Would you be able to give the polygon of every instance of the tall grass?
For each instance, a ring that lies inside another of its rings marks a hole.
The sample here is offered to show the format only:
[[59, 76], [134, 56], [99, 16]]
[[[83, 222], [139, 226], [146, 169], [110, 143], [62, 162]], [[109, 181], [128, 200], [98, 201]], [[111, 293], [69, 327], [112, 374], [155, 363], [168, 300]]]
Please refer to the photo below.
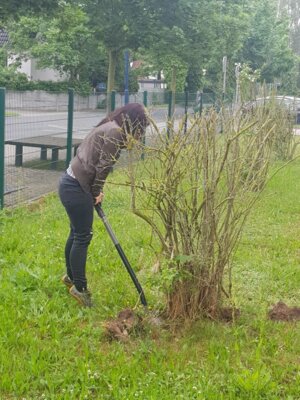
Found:
[[[90, 310], [81, 309], [59, 282], [64, 271], [63, 248], [68, 229], [68, 223], [63, 209], [55, 195], [27, 207], [5, 211], [0, 214], [0, 400], [31, 399], [76, 400], [80, 399], [155, 400], [183, 399], [216, 400], [228, 399], [237, 400], [293, 400], [300, 399], [300, 329], [296, 323], [273, 323], [266, 318], [267, 309], [280, 299], [291, 305], [300, 305], [299, 222], [300, 162], [296, 161], [283, 170], [271, 181], [248, 222], [234, 258], [234, 297], [236, 306], [241, 309], [241, 317], [231, 324], [202, 320], [176, 327], [172, 326], [159, 330], [155, 328], [133, 338], [126, 344], [108, 341], [104, 334], [103, 321], [114, 316], [123, 308], [137, 304], [138, 297], [99, 219], [94, 222], [94, 236], [90, 249], [87, 272], [96, 307]], [[162, 305], [161, 293], [162, 277], [152, 272], [157, 246], [146, 224], [129, 213], [129, 192], [120, 185], [125, 178], [115, 171], [110, 180], [115, 184], [106, 186], [105, 211], [146, 292], [151, 307], [158, 308]]]

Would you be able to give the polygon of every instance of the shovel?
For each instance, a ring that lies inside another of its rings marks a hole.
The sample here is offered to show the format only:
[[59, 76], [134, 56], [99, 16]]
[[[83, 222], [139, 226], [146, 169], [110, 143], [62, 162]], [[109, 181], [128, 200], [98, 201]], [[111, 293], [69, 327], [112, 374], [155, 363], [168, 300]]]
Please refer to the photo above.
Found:
[[145, 297], [144, 292], [131, 266], [121, 246], [112, 229], [102, 208], [100, 203], [94, 206], [99, 216], [103, 222], [106, 229], [112, 241], [116, 248], [123, 263], [133, 282], [139, 294], [140, 300], [143, 306], [147, 307], [147, 302]]

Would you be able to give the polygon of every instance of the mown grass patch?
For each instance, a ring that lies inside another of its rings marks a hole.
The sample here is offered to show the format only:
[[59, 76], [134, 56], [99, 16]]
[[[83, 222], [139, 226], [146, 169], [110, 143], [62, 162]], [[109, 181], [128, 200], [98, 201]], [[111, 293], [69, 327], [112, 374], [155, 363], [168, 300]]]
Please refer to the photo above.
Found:
[[15, 117], [20, 115], [16, 112], [8, 111], [9, 112], [5, 112], [5, 117]]
[[[267, 309], [281, 299], [289, 305], [299, 305], [300, 301], [300, 223], [299, 188], [300, 162], [296, 161], [283, 170], [271, 181], [248, 222], [233, 261], [233, 294], [236, 305], [241, 309], [241, 317], [231, 324], [203, 320], [158, 331], [147, 331], [133, 338], [126, 344], [108, 341], [104, 334], [103, 322], [125, 307], [132, 307], [139, 301], [136, 292], [100, 220], [95, 216], [94, 235], [89, 254], [87, 272], [96, 307], [90, 310], [80, 309], [59, 281], [64, 271], [63, 248], [68, 229], [68, 221], [56, 195], [51, 195], [38, 203], [0, 213], [0, 347], [0, 399], [115, 399], [172, 400], [176, 399], [293, 400], [300, 399], [300, 334], [299, 323], [278, 323], [267, 320]], [[115, 184], [106, 187], [105, 211], [123, 247], [143, 286], [150, 304], [155, 309], [164, 304], [157, 284], [158, 279], [152, 277], [151, 268], [156, 260], [157, 245], [146, 225], [129, 212], [129, 191]], [[116, 183], [121, 178], [118, 171], [110, 179]]]
[[[51, 160], [47, 160], [33, 159], [34, 160], [30, 160], [23, 162], [23, 167], [26, 168], [44, 170], [51, 170], [52, 166], [52, 162]], [[55, 170], [60, 171], [64, 171], [66, 168], [66, 164], [65, 160], [59, 160], [57, 161], [56, 162], [56, 166]]]

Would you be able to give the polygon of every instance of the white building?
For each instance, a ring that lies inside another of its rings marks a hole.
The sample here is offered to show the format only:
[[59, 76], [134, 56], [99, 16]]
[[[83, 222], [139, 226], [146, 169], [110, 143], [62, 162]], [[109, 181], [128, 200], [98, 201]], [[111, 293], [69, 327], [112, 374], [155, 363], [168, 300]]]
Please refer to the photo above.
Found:
[[[160, 92], [164, 92], [167, 86], [164, 80], [164, 76], [161, 72], [161, 79], [158, 79], [158, 77], [153, 75], [143, 76], [138, 77], [139, 91], [147, 91]], [[132, 70], [141, 68], [143, 64], [143, 61], [139, 60], [131, 62], [131, 66]]]
[[[37, 66], [36, 60], [31, 59], [21, 61], [21, 65], [18, 69], [18, 72], [26, 74], [29, 80], [38, 81], [36, 80], [45, 81], [61, 81], [66, 79], [66, 77], [60, 75], [58, 71], [49, 68], [39, 69]], [[4, 46], [9, 40], [8, 33], [4, 30], [0, 28], [0, 47]], [[15, 63], [17, 56], [7, 59], [7, 66]]]
[[[39, 69], [37, 66], [37, 62], [33, 59], [28, 59], [30, 60], [22, 61], [20, 67], [18, 68], [18, 72], [25, 73], [29, 80], [36, 81], [52, 81], [56, 82], [58, 81], [62, 81], [66, 79], [66, 77], [61, 76], [58, 71], [49, 68]], [[15, 62], [15, 58], [10, 58], [8, 61], [8, 65], [12, 64]]]

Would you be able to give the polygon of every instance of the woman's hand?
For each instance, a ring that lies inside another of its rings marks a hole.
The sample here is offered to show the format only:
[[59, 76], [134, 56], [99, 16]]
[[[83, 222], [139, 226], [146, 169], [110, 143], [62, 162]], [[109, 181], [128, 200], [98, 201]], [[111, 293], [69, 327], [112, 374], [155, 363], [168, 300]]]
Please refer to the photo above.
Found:
[[95, 202], [94, 204], [96, 205], [102, 202], [102, 201], [104, 197], [104, 193], [103, 192], [99, 192], [101, 193], [96, 197], [95, 198]]

